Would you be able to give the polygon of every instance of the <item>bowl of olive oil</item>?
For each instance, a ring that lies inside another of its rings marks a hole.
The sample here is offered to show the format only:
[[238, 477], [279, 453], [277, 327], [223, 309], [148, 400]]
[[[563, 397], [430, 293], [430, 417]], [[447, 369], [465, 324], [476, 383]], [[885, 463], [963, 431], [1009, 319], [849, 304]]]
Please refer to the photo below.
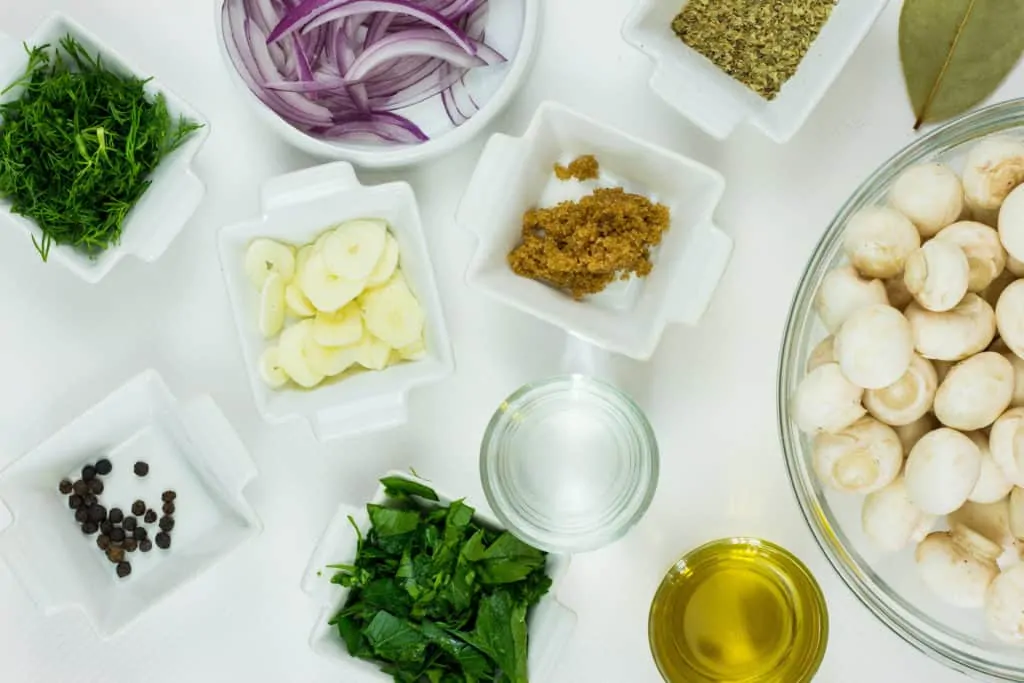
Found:
[[669, 683], [804, 683], [811, 680], [820, 665], [826, 649], [829, 627], [827, 607], [819, 586], [805, 566], [793, 554], [770, 542], [749, 538], [729, 538], [708, 543], [683, 556], [668, 572], [654, 597], [649, 618], [649, 637], [653, 656], [664, 679]]

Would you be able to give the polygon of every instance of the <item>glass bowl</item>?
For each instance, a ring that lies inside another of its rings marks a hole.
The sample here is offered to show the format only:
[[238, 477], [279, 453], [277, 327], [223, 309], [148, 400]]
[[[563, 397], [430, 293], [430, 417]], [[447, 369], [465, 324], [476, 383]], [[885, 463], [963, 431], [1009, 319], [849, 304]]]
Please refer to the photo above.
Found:
[[844, 260], [842, 249], [843, 228], [853, 213], [866, 206], [881, 203], [894, 179], [907, 167], [920, 162], [943, 161], [960, 171], [965, 153], [972, 143], [991, 134], [1002, 133], [1024, 138], [1024, 99], [1017, 99], [973, 112], [924, 136], [895, 155], [865, 181], [840, 210], [816, 248], [796, 292], [786, 326], [779, 367], [778, 408], [780, 433], [790, 479], [805, 519], [833, 567], [858, 598], [890, 629], [923, 653], [952, 668], [986, 680], [1024, 680], [1024, 649], [1004, 645], [986, 632], [983, 610], [967, 610], [946, 606], [923, 585], [915, 568], [912, 548], [888, 555], [876, 550], [862, 532], [860, 518], [862, 497], [826, 490], [813, 474], [810, 461], [811, 439], [797, 429], [788, 409], [813, 346], [828, 334], [813, 312], [812, 300], [825, 274]]
[[553, 377], [523, 386], [502, 403], [488, 425], [481, 448], [480, 463], [482, 485], [490, 506], [502, 525], [523, 540], [551, 553], [573, 553], [594, 550], [622, 537], [646, 512], [658, 484], [659, 452], [654, 432], [643, 412], [631, 398], [609, 383], [578, 374]]

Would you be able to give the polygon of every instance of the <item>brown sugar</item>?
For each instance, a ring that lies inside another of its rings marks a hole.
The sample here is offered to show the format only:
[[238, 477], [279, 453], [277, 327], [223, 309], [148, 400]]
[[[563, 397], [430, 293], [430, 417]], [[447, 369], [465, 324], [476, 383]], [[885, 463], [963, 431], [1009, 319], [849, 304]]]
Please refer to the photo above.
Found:
[[530, 209], [523, 215], [522, 242], [508, 256], [510, 267], [518, 275], [538, 280], [568, 292], [577, 300], [600, 291], [617, 279], [627, 279], [632, 275], [645, 276], [651, 272], [650, 248], [659, 244], [670, 223], [670, 213], [666, 206], [654, 203], [644, 196], [625, 192], [622, 188], [602, 188], [576, 202], [568, 201], [551, 208]]
[[599, 172], [599, 165], [596, 159], [593, 155], [585, 155], [579, 157], [571, 162], [567, 167], [556, 163], [554, 167], [554, 172], [557, 178], [564, 181], [573, 178], [584, 181], [598, 178]]

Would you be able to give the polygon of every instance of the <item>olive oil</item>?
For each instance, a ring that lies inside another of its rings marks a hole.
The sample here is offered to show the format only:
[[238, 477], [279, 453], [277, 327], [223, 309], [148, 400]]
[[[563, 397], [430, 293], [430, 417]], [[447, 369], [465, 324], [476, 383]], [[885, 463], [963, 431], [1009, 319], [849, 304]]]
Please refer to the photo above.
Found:
[[653, 655], [665, 680], [671, 683], [803, 683], [811, 680], [824, 655], [828, 630], [827, 610], [820, 588], [804, 566], [793, 555], [773, 544], [755, 539], [731, 538], [702, 546], [681, 559], [668, 573], [655, 596], [650, 613], [649, 634]]

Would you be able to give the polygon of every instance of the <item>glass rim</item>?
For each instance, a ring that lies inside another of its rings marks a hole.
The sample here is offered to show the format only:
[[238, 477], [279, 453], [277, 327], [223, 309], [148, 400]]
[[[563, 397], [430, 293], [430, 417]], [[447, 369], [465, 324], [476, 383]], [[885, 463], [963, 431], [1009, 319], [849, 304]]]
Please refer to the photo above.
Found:
[[947, 667], [976, 677], [980, 675], [990, 680], [1020, 681], [1024, 675], [1024, 660], [1014, 663], [993, 658], [994, 651], [1020, 655], [1020, 649], [972, 638], [954, 631], [892, 592], [884, 581], [865, 563], [859, 560], [842, 531], [832, 520], [830, 511], [821, 505], [810, 468], [802, 456], [801, 437], [792, 421], [787, 419], [789, 403], [802, 368], [795, 366], [806, 357], [807, 333], [813, 318], [812, 299], [822, 278], [831, 265], [830, 258], [840, 248], [844, 226], [853, 213], [874, 200], [908, 166], [919, 163], [985, 136], [1024, 126], [1024, 98], [1017, 98], [968, 113], [928, 133], [891, 156], [860, 185], [840, 208], [817, 243], [799, 282], [789, 308], [778, 361], [776, 414], [780, 441], [791, 486], [801, 512], [817, 544], [836, 573], [864, 606], [889, 629], [917, 650]]
[[[660, 453], [655, 432], [645, 413], [631, 396], [608, 381], [579, 373], [568, 373], [551, 376], [522, 385], [501, 402], [490, 418], [480, 446], [479, 466], [481, 483], [490, 508], [501, 524], [516, 536], [542, 550], [560, 554], [569, 554], [593, 551], [617, 540], [626, 534], [647, 512], [657, 489], [660, 469]], [[542, 393], [552, 386], [568, 383], [584, 387], [591, 393], [598, 393], [611, 400], [627, 419], [641, 445], [642, 473], [634, 478], [634, 492], [625, 501], [621, 512], [614, 515], [609, 523], [585, 533], [566, 533], [550, 532], [527, 520], [505, 504], [509, 489], [501, 484], [501, 477], [495, 471], [494, 463], [498, 449], [493, 446], [500, 437], [499, 431], [506, 423], [509, 407], [526, 402], [531, 396]]]

